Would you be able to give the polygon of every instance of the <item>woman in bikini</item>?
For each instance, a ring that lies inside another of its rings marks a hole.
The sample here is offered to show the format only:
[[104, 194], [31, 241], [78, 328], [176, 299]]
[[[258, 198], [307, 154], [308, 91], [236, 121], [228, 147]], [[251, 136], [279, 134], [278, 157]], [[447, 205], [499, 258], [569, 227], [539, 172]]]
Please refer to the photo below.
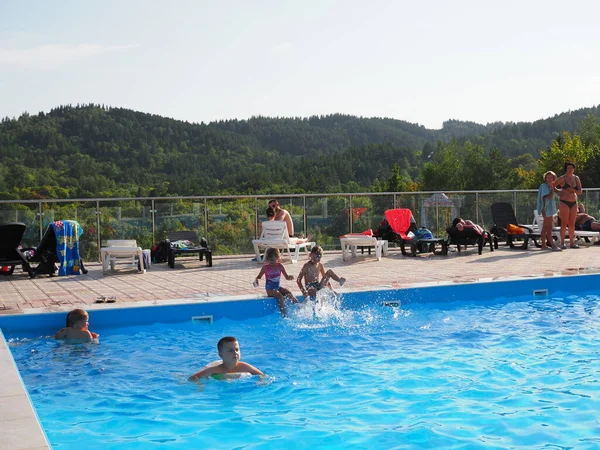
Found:
[[569, 239], [571, 248], [579, 248], [574, 239], [575, 223], [578, 211], [577, 204], [578, 196], [582, 194], [582, 186], [579, 177], [574, 174], [576, 167], [574, 163], [567, 161], [564, 165], [565, 174], [558, 178], [555, 183], [555, 187], [560, 188], [559, 193], [559, 212], [561, 219], [561, 227], [560, 231], [561, 243], [561, 248], [566, 250], [565, 240], [566, 232], [566, 228], [569, 227]]

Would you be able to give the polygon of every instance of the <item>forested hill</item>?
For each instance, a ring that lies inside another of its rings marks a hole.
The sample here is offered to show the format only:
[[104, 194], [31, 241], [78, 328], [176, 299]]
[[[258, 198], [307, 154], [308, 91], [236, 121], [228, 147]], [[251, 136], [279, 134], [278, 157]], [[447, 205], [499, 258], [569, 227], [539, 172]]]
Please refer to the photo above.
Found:
[[385, 118], [364, 118], [338, 114], [305, 118], [277, 118], [257, 117], [247, 120], [229, 120], [199, 125], [120, 108], [108, 108], [96, 105], [59, 107], [46, 114], [23, 115], [17, 119], [4, 118], [0, 124], [0, 198], [7, 199], [229, 194], [356, 191], [383, 188], [393, 172], [407, 182], [418, 183], [425, 159], [436, 149], [453, 138], [462, 143], [468, 141], [481, 145], [488, 151], [495, 149], [509, 158], [529, 152], [534, 158], [564, 131], [575, 132], [579, 122], [588, 115], [600, 116], [599, 107], [583, 109], [532, 123], [497, 123], [485, 125], [453, 120], [445, 122], [442, 130], [430, 130], [416, 124]]

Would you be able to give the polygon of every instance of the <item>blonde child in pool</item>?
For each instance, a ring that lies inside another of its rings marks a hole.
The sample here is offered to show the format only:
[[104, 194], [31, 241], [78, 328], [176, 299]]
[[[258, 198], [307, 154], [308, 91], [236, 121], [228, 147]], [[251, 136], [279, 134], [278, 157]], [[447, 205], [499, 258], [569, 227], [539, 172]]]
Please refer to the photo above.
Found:
[[221, 362], [217, 361], [209, 364], [189, 378], [190, 381], [195, 381], [201, 378], [212, 376], [218, 380], [225, 377], [232, 378], [244, 373], [248, 373], [252, 375], [264, 375], [262, 371], [251, 365], [240, 360], [241, 354], [239, 344], [236, 338], [231, 336], [226, 336], [219, 340], [217, 345], [218, 353], [222, 360]]
[[66, 327], [57, 332], [54, 337], [59, 340], [72, 340], [86, 342], [90, 342], [99, 337], [97, 333], [90, 332], [88, 328], [89, 324], [89, 315], [84, 309], [75, 309], [68, 313], [66, 320]]

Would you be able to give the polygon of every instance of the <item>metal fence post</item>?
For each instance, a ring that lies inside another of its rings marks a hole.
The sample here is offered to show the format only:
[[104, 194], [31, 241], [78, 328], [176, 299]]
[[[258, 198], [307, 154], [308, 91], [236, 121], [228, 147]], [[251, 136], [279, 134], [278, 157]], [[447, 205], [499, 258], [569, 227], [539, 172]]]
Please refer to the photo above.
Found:
[[39, 222], [39, 226], [40, 242], [43, 236], [43, 217], [42, 202], [39, 202], [38, 210]]
[[307, 219], [306, 200], [306, 196], [303, 196], [303, 235], [306, 236], [308, 235], [307, 226], [308, 228]]
[[97, 218], [96, 222], [97, 228], [96, 226], [97, 234], [97, 240], [98, 258], [100, 258], [101, 240], [101, 234], [100, 223], [101, 225], [100, 218], [100, 207], [99, 205], [100, 203], [98, 199], [96, 202], [96, 214]]
[[151, 208], [152, 228], [152, 241], [153, 245], [156, 241], [155, 232], [155, 207], [155, 201], [153, 198], [151, 201]]
[[210, 242], [209, 232], [208, 225], [208, 207], [207, 198], [205, 198], [204, 201], [205, 206], [204, 209], [204, 235], [205, 235], [208, 242]]
[[352, 209], [353, 211], [352, 204], [353, 204], [352, 199], [353, 199], [352, 195], [349, 195], [349, 206], [348, 210], [349, 224], [349, 233], [352, 233], [353, 231], [353, 218]]

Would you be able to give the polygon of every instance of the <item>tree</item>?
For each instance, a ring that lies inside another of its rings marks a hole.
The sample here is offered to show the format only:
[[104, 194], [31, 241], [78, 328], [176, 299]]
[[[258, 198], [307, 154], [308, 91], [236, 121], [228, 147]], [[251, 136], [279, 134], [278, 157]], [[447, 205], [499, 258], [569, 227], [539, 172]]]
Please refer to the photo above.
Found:
[[546, 171], [553, 171], [559, 175], [564, 171], [564, 163], [568, 161], [575, 163], [580, 176], [586, 174], [588, 158], [594, 153], [591, 146], [586, 146], [579, 135], [575, 134], [573, 136], [568, 132], [564, 132], [563, 134], [552, 141], [550, 147], [545, 151], [540, 152], [538, 179], [542, 181], [543, 175]]

